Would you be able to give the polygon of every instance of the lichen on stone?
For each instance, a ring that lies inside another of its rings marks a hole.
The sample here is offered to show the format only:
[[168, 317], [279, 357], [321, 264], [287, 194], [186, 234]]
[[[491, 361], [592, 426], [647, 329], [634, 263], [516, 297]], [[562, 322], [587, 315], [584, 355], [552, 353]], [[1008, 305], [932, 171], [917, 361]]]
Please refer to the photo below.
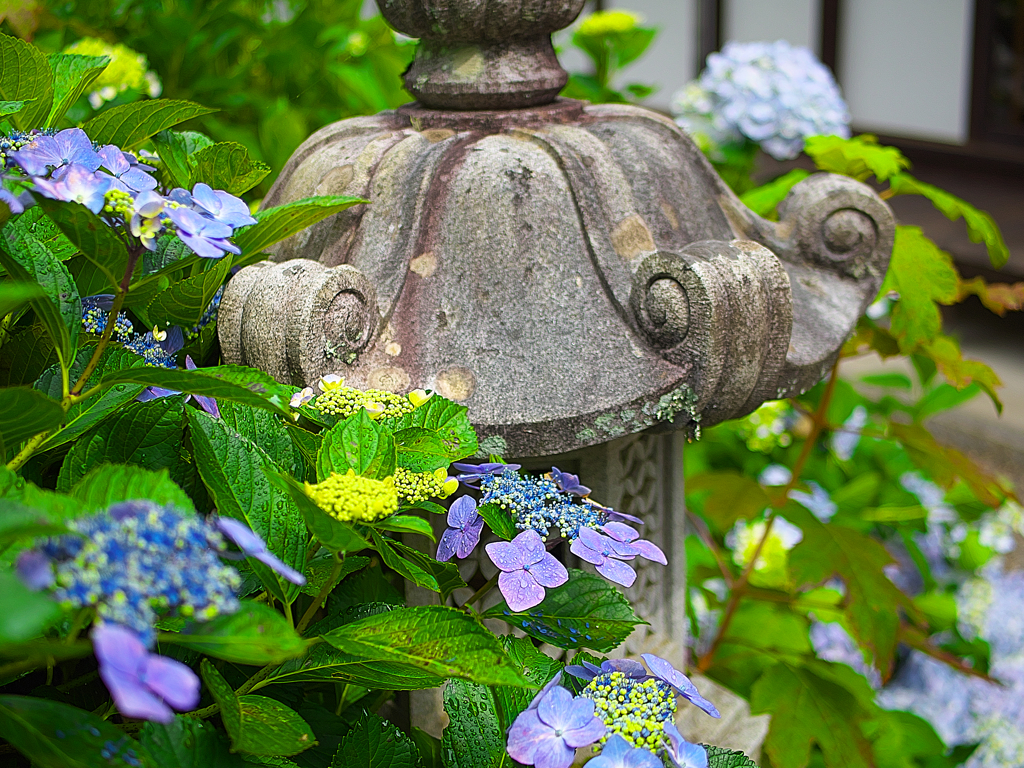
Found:
[[659, 398], [654, 416], [659, 421], [672, 421], [680, 413], [686, 414], [695, 422], [700, 422], [700, 415], [696, 411], [695, 407], [697, 400], [696, 394], [689, 385], [685, 384], [667, 393]]

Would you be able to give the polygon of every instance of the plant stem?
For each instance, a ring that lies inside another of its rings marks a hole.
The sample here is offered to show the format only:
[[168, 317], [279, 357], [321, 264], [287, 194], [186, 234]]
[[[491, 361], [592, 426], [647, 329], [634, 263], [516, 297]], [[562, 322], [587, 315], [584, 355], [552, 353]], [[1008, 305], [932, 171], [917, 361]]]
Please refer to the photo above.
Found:
[[297, 633], [301, 635], [308, 626], [319, 607], [326, 601], [328, 595], [333, 587], [335, 582], [340, 574], [344, 561], [336, 558], [336, 562], [328, 579], [317, 596], [304, 613], [296, 627]]
[[475, 603], [484, 597], [497, 583], [500, 571], [493, 576], [475, 593], [461, 606], [464, 609]]
[[291, 604], [283, 600], [282, 604], [284, 612], [286, 618], [290, 624], [295, 625]]
[[49, 433], [47, 432], [42, 432], [29, 439], [23, 447], [7, 465], [7, 470], [16, 471], [21, 468], [34, 453], [37, 448], [44, 442]]
[[[766, 522], [765, 530], [740, 577], [733, 585], [721, 624], [709, 650], [698, 660], [697, 669], [703, 673], [711, 666], [713, 659], [725, 636], [741, 601], [745, 595], [749, 580], [761, 553], [767, 541], [778, 513], [773, 508]], [[797, 484], [820, 434], [826, 424], [825, 415], [832, 399], [838, 377], [839, 359], [837, 359], [831, 371], [826, 388], [812, 417], [812, 426], [792, 471], [791, 479], [773, 501], [773, 506], [781, 506], [788, 497], [789, 492], [795, 488]]]

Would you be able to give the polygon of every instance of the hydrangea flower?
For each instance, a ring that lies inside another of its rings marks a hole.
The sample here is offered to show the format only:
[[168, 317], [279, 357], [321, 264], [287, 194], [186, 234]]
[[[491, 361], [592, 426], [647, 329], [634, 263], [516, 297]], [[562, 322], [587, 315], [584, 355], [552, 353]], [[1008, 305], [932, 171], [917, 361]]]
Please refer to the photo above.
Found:
[[468, 558], [479, 542], [484, 522], [476, 509], [476, 502], [472, 497], [462, 496], [453, 502], [447, 516], [448, 526], [442, 535], [437, 550], [436, 559], [445, 562], [456, 556], [460, 559]]
[[94, 150], [92, 141], [81, 128], [70, 128], [51, 135], [43, 133], [36, 135], [32, 141], [9, 155], [30, 176], [44, 176], [49, 168], [53, 168], [52, 177], [54, 181], [61, 181], [73, 167], [77, 167], [90, 174], [98, 170], [103, 161], [101, 156]]
[[306, 584], [306, 578], [296, 570], [282, 561], [275, 555], [269, 551], [263, 539], [242, 522], [229, 517], [217, 517], [216, 522], [217, 529], [240, 548], [245, 556], [250, 557], [262, 563], [292, 583], [300, 586]]
[[168, 201], [158, 193], [152, 190], [147, 190], [140, 193], [132, 203], [132, 214], [129, 221], [129, 228], [132, 234], [149, 250], [155, 250], [157, 236], [164, 230], [163, 213]]
[[191, 669], [180, 662], [148, 652], [145, 644], [131, 630], [118, 625], [102, 623], [95, 626], [91, 633], [95, 654], [99, 663], [99, 673], [122, 715], [169, 724], [174, 718], [173, 708], [183, 712], [193, 709], [198, 705], [200, 697], [200, 680]]
[[314, 398], [315, 394], [311, 387], [306, 387], [294, 393], [291, 398], [289, 404], [291, 408], [298, 408], [306, 404]]
[[213, 220], [234, 228], [255, 224], [257, 220], [250, 214], [249, 209], [245, 202], [223, 190], [214, 190], [208, 185], [204, 183], [197, 183], [192, 191], [191, 198], [196, 211]]
[[109, 174], [113, 180], [112, 187], [128, 193], [137, 193], [152, 190], [157, 187], [157, 180], [139, 166], [131, 163], [128, 156], [114, 145], [105, 145], [98, 152], [103, 161], [102, 166]]
[[[578, 531], [585, 527], [596, 528], [608, 520], [607, 511], [599, 505], [587, 503], [568, 493], [562, 492], [553, 480], [546, 478], [523, 477], [509, 465], [496, 465], [502, 468], [500, 472], [485, 472], [479, 470], [462, 481], [470, 485], [477, 474], [483, 474], [479, 479], [483, 503], [494, 503], [511, 513], [516, 527], [522, 530], [535, 530], [543, 537], [547, 537], [555, 528], [564, 538], [573, 539], [578, 535]], [[494, 465], [480, 465], [486, 467]]]
[[668, 684], [678, 694], [711, 716], [717, 718], [721, 716], [715, 705], [699, 694], [698, 688], [683, 673], [676, 670], [670, 662], [653, 654], [647, 653], [641, 655], [654, 677]]
[[571, 542], [570, 551], [585, 561], [595, 565], [597, 572], [609, 580], [627, 587], [631, 587], [636, 578], [636, 572], [623, 561], [632, 559], [640, 553], [638, 549], [627, 543], [618, 541], [610, 536], [606, 536], [591, 528], [580, 528], [577, 538]]
[[509, 542], [496, 542], [486, 545], [487, 554], [500, 571], [498, 586], [510, 609], [518, 612], [534, 607], [543, 601], [546, 588], [553, 588], [568, 582], [568, 573], [564, 566], [547, 551], [539, 534], [532, 530], [525, 530]]
[[586, 764], [592, 768], [663, 768], [663, 763], [653, 752], [643, 748], [633, 746], [618, 734], [613, 734], [603, 746], [600, 754]]
[[811, 489], [811, 493], [795, 490], [791, 490], [787, 496], [791, 499], [796, 501], [809, 510], [822, 522], [829, 522], [838, 510], [838, 506], [831, 498], [830, 494], [815, 481], [807, 481], [806, 485]]
[[556, 467], [552, 467], [551, 472], [552, 478], [560, 490], [577, 496], [584, 497], [590, 494], [591, 489], [581, 484], [578, 476], [567, 472], [563, 472]]
[[583, 660], [582, 665], [567, 665], [564, 670], [570, 674], [581, 679], [589, 681], [603, 674], [610, 674], [614, 672], [621, 672], [626, 678], [641, 679], [647, 677], [647, 670], [641, 663], [630, 659], [605, 659], [600, 666]]
[[664, 727], [665, 734], [668, 738], [668, 743], [665, 747], [665, 752], [670, 761], [675, 768], [708, 768], [709, 764], [707, 750], [701, 745], [691, 743], [685, 740], [674, 723], [667, 723]]
[[5, 175], [2, 173], [3, 163], [0, 163], [0, 202], [6, 204], [11, 214], [19, 214], [23, 212], [25, 208], [20, 199], [4, 186]]
[[496, 475], [500, 475], [507, 471], [515, 471], [521, 468], [521, 465], [515, 464], [491, 463], [484, 463], [479, 465], [457, 462], [452, 465], [460, 474], [456, 476], [461, 482], [474, 487], [479, 484], [480, 480]]
[[[185, 399], [185, 403], [192, 399], [203, 410], [216, 418], [220, 418], [220, 412], [215, 398], [196, 394], [189, 394]], [[180, 394], [182, 392], [154, 386], [149, 386], [135, 398], [139, 402], [146, 402], [156, 399]], [[186, 354], [186, 370], [193, 370], [197, 368], [190, 356]]]
[[594, 714], [594, 703], [582, 697], [573, 698], [571, 693], [563, 688], [555, 686], [550, 688], [539, 700], [536, 707], [529, 708], [519, 715], [509, 730], [507, 750], [510, 756], [522, 765], [532, 765], [538, 768], [569, 768], [573, 761], [576, 748], [590, 746], [605, 734], [605, 725]]
[[651, 561], [667, 566], [667, 558], [659, 547], [648, 540], [640, 539], [637, 531], [629, 526], [617, 521], [611, 521], [602, 526], [603, 532], [616, 541], [628, 544], [637, 550], [639, 556]]
[[67, 167], [66, 172], [58, 179], [34, 178], [34, 189], [49, 198], [60, 201], [80, 203], [95, 214], [99, 214], [105, 204], [105, 196], [112, 183], [110, 178], [94, 172], [78, 164]]
[[205, 258], [222, 258], [226, 252], [240, 254], [241, 250], [227, 239], [233, 232], [232, 226], [201, 215], [193, 210], [182, 207], [168, 207], [165, 214], [177, 226], [177, 236], [199, 256]]
[[305, 490], [308, 496], [329, 515], [342, 522], [373, 522], [384, 518], [398, 511], [398, 499], [393, 476], [380, 480], [355, 475], [354, 470], [349, 469], [346, 474], [332, 473], [330, 477], [317, 484], [305, 483]]
[[791, 46], [787, 41], [773, 42], [727, 43], [720, 52], [709, 55], [706, 67], [697, 81], [691, 83], [675, 96], [672, 108], [680, 127], [717, 146], [750, 140], [776, 159], [791, 159], [800, 152], [807, 137], [817, 135], [850, 136], [850, 114], [831, 73], [807, 48]]

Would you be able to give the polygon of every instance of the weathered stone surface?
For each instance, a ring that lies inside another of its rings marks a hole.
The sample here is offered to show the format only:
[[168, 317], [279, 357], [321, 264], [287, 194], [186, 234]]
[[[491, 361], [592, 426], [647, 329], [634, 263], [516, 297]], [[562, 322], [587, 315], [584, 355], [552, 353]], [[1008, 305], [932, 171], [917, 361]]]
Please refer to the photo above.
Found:
[[353, 194], [372, 200], [318, 224], [277, 247], [278, 263], [247, 267], [229, 283], [221, 312], [221, 336], [226, 360], [259, 366], [281, 380], [304, 386], [327, 373], [341, 373], [353, 387], [430, 388], [467, 405], [487, 451], [518, 457], [564, 452], [647, 429], [694, 428], [743, 415], [765, 400], [802, 393], [826, 374], [857, 318], [878, 290], [891, 251], [894, 227], [892, 213], [869, 187], [844, 177], [819, 174], [796, 186], [781, 208], [781, 222], [765, 221], [745, 208], [714, 172], [694, 144], [668, 119], [637, 107], [586, 104], [562, 100], [546, 106], [502, 112], [442, 112], [415, 106], [337, 123], [314, 134], [292, 157], [264, 204], [277, 205], [314, 194]]

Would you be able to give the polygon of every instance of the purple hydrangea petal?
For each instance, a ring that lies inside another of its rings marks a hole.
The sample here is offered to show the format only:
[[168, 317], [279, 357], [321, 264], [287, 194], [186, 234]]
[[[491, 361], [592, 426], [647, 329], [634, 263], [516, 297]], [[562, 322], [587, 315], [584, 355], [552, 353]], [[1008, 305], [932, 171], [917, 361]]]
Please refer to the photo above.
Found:
[[613, 558], [607, 558], [604, 563], [596, 566], [597, 572], [608, 580], [628, 588], [631, 587], [635, 580], [637, 575], [633, 568], [621, 561]]
[[638, 517], [609, 508], [607, 512], [609, 519], [614, 521], [618, 520], [630, 522], [639, 525], [643, 525], [644, 521]]
[[110, 692], [120, 712], [124, 715], [166, 723], [173, 720], [174, 714], [170, 707], [153, 691], [146, 684], [144, 678], [149, 655], [144, 644], [132, 631], [118, 625], [100, 624], [93, 628], [91, 635], [95, 654], [99, 663], [99, 675]]
[[552, 734], [551, 737], [540, 741], [534, 752], [534, 768], [569, 768], [573, 763], [575, 751], [566, 745], [563, 739]]
[[557, 560], [553, 555], [547, 552], [539, 562], [529, 566], [529, 572], [542, 587], [553, 588], [560, 586], [568, 581], [568, 572], [564, 565]]
[[632, 659], [608, 659], [601, 663], [601, 672], [620, 672], [630, 678], [637, 679], [641, 679], [647, 676], [647, 671], [641, 663]]
[[461, 496], [452, 503], [447, 516], [448, 525], [454, 528], [463, 529], [480, 518], [476, 510], [477, 506], [476, 500], [469, 496]]
[[512, 542], [494, 542], [484, 546], [489, 557], [496, 567], [505, 572], [514, 572], [522, 569], [525, 564], [521, 550]]
[[591, 489], [579, 483], [579, 476], [567, 472], [563, 472], [556, 467], [552, 467], [551, 474], [555, 482], [561, 490], [581, 497], [589, 495]]
[[620, 522], [614, 521], [610, 521], [602, 527], [604, 532], [610, 537], [620, 542], [630, 543], [638, 539], [640, 534], [632, 527]]
[[594, 679], [601, 672], [599, 671], [595, 673], [583, 666], [579, 665], [568, 665], [564, 668], [566, 672], [580, 679], [589, 681]]
[[211, 397], [193, 394], [191, 397], [199, 406], [203, 410], [216, 418], [220, 418], [220, 411], [215, 398]]
[[545, 545], [539, 534], [535, 530], [527, 529], [518, 534], [510, 543], [514, 546], [518, 548], [522, 555], [524, 565], [532, 565], [541, 561], [547, 553]]
[[595, 743], [605, 735], [607, 729], [605, 723], [595, 716], [591, 716], [582, 726], [565, 732], [563, 737], [567, 745], [574, 748], [584, 747], [589, 746]]
[[198, 705], [200, 698], [200, 680], [189, 667], [178, 661], [151, 653], [146, 660], [144, 682], [147, 687], [175, 709], [182, 711], [194, 709]]
[[470, 555], [475, 549], [479, 542], [484, 523], [483, 519], [479, 518], [476, 522], [472, 523], [463, 530], [457, 547], [456, 554], [460, 559], [464, 559]]
[[306, 584], [306, 578], [298, 571], [285, 563], [272, 553], [268, 551], [249, 555], [277, 573], [289, 582], [300, 586]]
[[0, 202], [6, 204], [11, 214], [21, 214], [25, 209], [18, 197], [4, 187], [0, 177]]
[[605, 556], [587, 546], [580, 538], [575, 538], [570, 545], [570, 551], [581, 559], [594, 565], [598, 565], [604, 562]]
[[508, 605], [511, 610], [517, 612], [529, 609], [541, 603], [545, 596], [545, 590], [534, 578], [524, 571], [519, 570], [512, 572], [503, 572], [499, 575], [498, 586]]
[[437, 547], [435, 558], [441, 562], [447, 562], [454, 556], [461, 539], [462, 533], [459, 529], [448, 527], [442, 534]]
[[663, 763], [654, 753], [642, 748], [632, 747], [621, 735], [615, 734], [605, 743], [600, 754], [587, 763], [588, 768], [663, 768]]
[[266, 544], [261, 537], [240, 521], [226, 517], [218, 517], [215, 524], [219, 530], [239, 547], [246, 556], [252, 557], [273, 570], [290, 582], [299, 585], [305, 584], [306, 580], [302, 574], [286, 564], [268, 550]]
[[532, 765], [534, 760], [534, 754], [539, 743], [553, 736], [551, 729], [540, 721], [536, 708], [529, 708], [518, 716], [509, 730], [507, 745], [507, 750], [510, 756], [519, 763], [526, 765]]
[[[574, 697], [569, 691], [559, 686], [551, 689], [545, 697], [538, 704], [538, 715], [541, 721], [551, 727], [560, 730], [564, 730], [570, 727], [579, 727], [585, 720], [576, 725], [568, 725], [572, 719], [570, 712]], [[593, 711], [593, 702], [591, 701], [591, 712]]]
[[538, 692], [530, 703], [527, 709], [535, 709], [539, 706], [539, 702], [544, 698], [551, 689], [559, 685], [563, 671], [559, 670]]
[[170, 396], [181, 394], [181, 392], [169, 389], [159, 388], [161, 387], [150, 386], [143, 390], [136, 398], [136, 402], [145, 402]]
[[639, 551], [639, 556], [651, 561], [659, 563], [663, 565], [667, 565], [667, 559], [664, 553], [658, 546], [647, 540], [641, 539], [631, 542], [631, 545]]
[[16, 563], [16, 572], [23, 583], [31, 589], [37, 591], [49, 588], [54, 584], [55, 580], [51, 559], [38, 550], [26, 550], [19, 554]]
[[687, 742], [678, 730], [674, 723], [669, 722], [664, 725], [664, 730], [669, 739], [669, 744], [666, 748], [667, 755], [675, 768], [708, 768], [709, 763], [706, 749], [700, 745]]
[[716, 707], [709, 701], [700, 695], [695, 685], [682, 673], [677, 670], [666, 660], [652, 654], [642, 654], [642, 658], [655, 676], [668, 684], [681, 695], [696, 706], [713, 717], [717, 718], [721, 716]]

